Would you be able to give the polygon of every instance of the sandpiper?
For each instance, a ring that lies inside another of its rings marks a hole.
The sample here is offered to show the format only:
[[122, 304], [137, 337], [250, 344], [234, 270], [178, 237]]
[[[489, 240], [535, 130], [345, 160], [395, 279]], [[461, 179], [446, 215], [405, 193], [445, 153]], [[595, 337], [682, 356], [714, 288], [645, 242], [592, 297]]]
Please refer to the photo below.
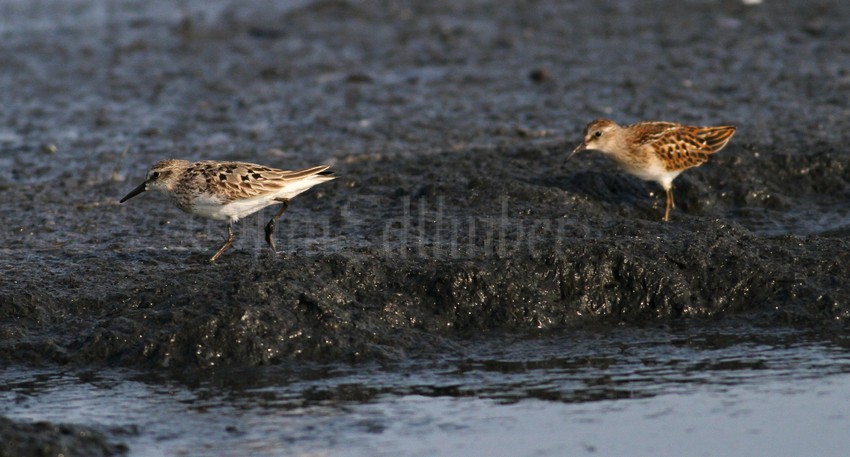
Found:
[[275, 243], [272, 237], [276, 221], [288, 207], [291, 199], [315, 185], [335, 178], [327, 165], [316, 166], [296, 171], [285, 171], [251, 163], [222, 161], [201, 161], [192, 163], [185, 160], [167, 159], [155, 163], [147, 173], [145, 181], [121, 199], [122, 203], [143, 192], [151, 190], [163, 192], [170, 196], [176, 205], [185, 212], [210, 219], [227, 221], [227, 239], [218, 251], [210, 258], [210, 262], [216, 261], [233, 243], [232, 224], [241, 218], [254, 213], [270, 205], [282, 205], [265, 227], [265, 239], [272, 251], [276, 252]]
[[641, 122], [624, 126], [620, 126], [609, 119], [598, 119], [591, 122], [585, 127], [583, 141], [564, 161], [571, 159], [576, 153], [586, 150], [597, 150], [613, 158], [616, 163], [627, 172], [644, 180], [658, 182], [666, 192], [666, 206], [664, 221], [668, 221], [671, 207], [675, 207], [672, 189], [672, 182], [683, 170], [701, 165], [707, 161], [710, 155], [719, 151], [728, 143], [737, 129], [733, 126], [691, 126], [668, 122]]

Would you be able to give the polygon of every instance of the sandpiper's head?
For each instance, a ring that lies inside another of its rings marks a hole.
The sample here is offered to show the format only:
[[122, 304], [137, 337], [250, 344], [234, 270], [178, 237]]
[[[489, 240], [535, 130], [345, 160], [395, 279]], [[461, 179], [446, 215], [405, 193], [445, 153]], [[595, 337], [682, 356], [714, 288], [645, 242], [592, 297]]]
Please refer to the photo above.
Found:
[[166, 159], [156, 163], [151, 167], [146, 176], [145, 181], [134, 189], [119, 201], [122, 203], [139, 194], [146, 191], [156, 190], [168, 192], [174, 189], [181, 173], [189, 165], [188, 161], [176, 159]]
[[584, 131], [583, 142], [573, 150], [566, 160], [568, 160], [577, 153], [586, 150], [606, 150], [608, 145], [616, 141], [614, 131], [620, 128], [615, 122], [607, 119], [597, 119], [587, 124]]

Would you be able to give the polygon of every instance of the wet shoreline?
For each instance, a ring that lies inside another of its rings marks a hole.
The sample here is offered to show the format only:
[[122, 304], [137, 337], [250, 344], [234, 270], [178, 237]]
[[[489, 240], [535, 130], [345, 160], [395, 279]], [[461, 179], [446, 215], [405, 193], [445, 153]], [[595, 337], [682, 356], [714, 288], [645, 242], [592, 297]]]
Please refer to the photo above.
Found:
[[[460, 350], [470, 341], [516, 334], [544, 340], [587, 330], [678, 323], [698, 329], [728, 320], [753, 329], [794, 328], [845, 348], [850, 304], [850, 165], [845, 132], [850, 132], [848, 54], [850, 6], [842, 2], [693, 3], [677, 2], [526, 3], [322, 1], [279, 2], [242, 6], [226, 1], [173, 3], [125, 1], [103, 5], [75, 2], [8, 2], [0, 12], [0, 88], [0, 213], [6, 215], [0, 238], [0, 364], [6, 367], [53, 367], [72, 370], [125, 369], [161, 374], [185, 368], [201, 378], [219, 368], [250, 369], [316, 363], [402, 363], [409, 358]], [[195, 219], [150, 194], [122, 205], [117, 200], [136, 185], [152, 162], [168, 157], [241, 160], [290, 169], [325, 163], [340, 177], [298, 197], [277, 226], [280, 255], [272, 258], [263, 245], [262, 230], [269, 213], [240, 222], [235, 246], [213, 266], [206, 262], [224, 236], [224, 225]], [[738, 126], [733, 142], [706, 165], [684, 173], [675, 183], [677, 207], [664, 224], [662, 189], [621, 173], [602, 156], [584, 153], [563, 167], [563, 157], [579, 143], [582, 125], [600, 116], [624, 123], [648, 119]], [[104, 455], [122, 452], [103, 443], [118, 435], [107, 430], [99, 439]], [[72, 424], [71, 436], [96, 436], [83, 424]], [[2, 426], [27, 437], [31, 423]]]

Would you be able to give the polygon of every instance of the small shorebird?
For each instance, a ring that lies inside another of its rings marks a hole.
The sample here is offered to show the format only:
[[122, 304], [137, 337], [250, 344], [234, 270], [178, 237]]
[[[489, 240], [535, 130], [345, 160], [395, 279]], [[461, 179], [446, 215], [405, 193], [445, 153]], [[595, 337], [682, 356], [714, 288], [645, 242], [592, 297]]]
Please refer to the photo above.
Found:
[[232, 224], [242, 218], [271, 205], [280, 204], [280, 208], [265, 227], [265, 238], [270, 248], [275, 252], [275, 243], [272, 237], [276, 221], [289, 206], [290, 199], [318, 184], [335, 178], [325, 165], [294, 171], [286, 171], [255, 164], [239, 162], [203, 161], [192, 163], [185, 160], [167, 159], [154, 164], [146, 175], [145, 181], [121, 199], [122, 203], [143, 192], [153, 190], [168, 194], [179, 208], [185, 212], [210, 219], [227, 221], [227, 239], [218, 251], [211, 257], [210, 262], [217, 260], [233, 243]]
[[586, 150], [597, 150], [613, 158], [616, 163], [628, 173], [646, 181], [657, 181], [666, 191], [666, 207], [664, 221], [668, 221], [671, 207], [675, 208], [671, 182], [684, 170], [701, 165], [707, 161], [710, 155], [719, 151], [728, 143], [737, 129], [733, 126], [690, 126], [666, 122], [641, 122], [621, 127], [609, 119], [598, 119], [591, 122], [585, 127], [583, 141], [564, 161], [571, 159], [576, 153]]

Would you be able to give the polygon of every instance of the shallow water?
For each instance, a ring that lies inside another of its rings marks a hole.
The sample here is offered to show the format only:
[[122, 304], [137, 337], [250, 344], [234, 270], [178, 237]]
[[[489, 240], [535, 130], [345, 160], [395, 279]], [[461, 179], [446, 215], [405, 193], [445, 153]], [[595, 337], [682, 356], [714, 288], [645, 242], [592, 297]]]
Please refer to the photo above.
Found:
[[[77, 424], [96, 429], [137, 456], [180, 455], [848, 455], [849, 344], [817, 335], [818, 328], [847, 325], [850, 168], [846, 151], [848, 76], [846, 70], [850, 2], [767, 2], [752, 9], [738, 2], [510, 2], [448, 2], [161, 0], [11, 0], [0, 3], [0, 156], [0, 211], [10, 217], [0, 241], [0, 417]], [[166, 158], [245, 160], [288, 169], [330, 163], [340, 178], [299, 198], [277, 231], [281, 255], [268, 257], [262, 230], [270, 213], [239, 221], [236, 246], [219, 266], [205, 264], [224, 232], [223, 224], [192, 219], [155, 194], [119, 205], [153, 162]], [[724, 153], [677, 179], [675, 222], [660, 225], [659, 187], [619, 173], [601, 156], [586, 155], [562, 167], [587, 121], [602, 116], [626, 122], [659, 118], [697, 124], [732, 123], [741, 129]], [[702, 317], [739, 319], [750, 324], [723, 326], [694, 322]], [[807, 332], [776, 328], [786, 321], [809, 327]]]
[[672, 328], [581, 330], [568, 337], [487, 337], [451, 354], [412, 357], [408, 362], [385, 365], [338, 365], [299, 364], [246, 371], [157, 376], [129, 371], [72, 371], [12, 368], [0, 374], [0, 414], [19, 420], [40, 420], [89, 425], [128, 445], [132, 456], [181, 455], [415, 455], [552, 455], [845, 455], [850, 443], [850, 353], [834, 344], [793, 331], [746, 328]]

